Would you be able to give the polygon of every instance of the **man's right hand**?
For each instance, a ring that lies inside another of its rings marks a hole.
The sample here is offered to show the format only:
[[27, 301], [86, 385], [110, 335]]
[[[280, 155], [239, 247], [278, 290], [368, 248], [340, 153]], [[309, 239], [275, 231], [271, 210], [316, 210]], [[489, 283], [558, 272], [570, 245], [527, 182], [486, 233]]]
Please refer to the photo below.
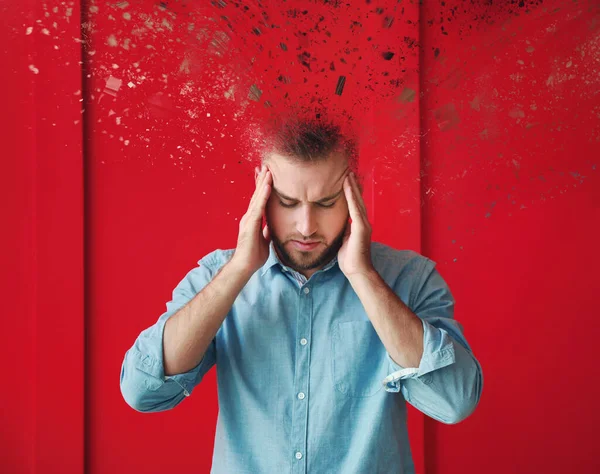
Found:
[[256, 188], [251, 200], [247, 211], [240, 221], [238, 239], [237, 245], [232, 260], [239, 269], [251, 275], [257, 270], [264, 265], [268, 258], [269, 254], [270, 233], [267, 225], [262, 229], [262, 220], [271, 191], [272, 179], [271, 173], [264, 164], [256, 179]]

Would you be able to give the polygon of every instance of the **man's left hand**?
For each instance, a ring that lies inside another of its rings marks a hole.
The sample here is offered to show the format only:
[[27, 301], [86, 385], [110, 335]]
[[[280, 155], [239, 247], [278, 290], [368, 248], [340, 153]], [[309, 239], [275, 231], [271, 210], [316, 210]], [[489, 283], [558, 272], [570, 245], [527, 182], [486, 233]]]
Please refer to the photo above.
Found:
[[368, 220], [366, 208], [354, 173], [350, 172], [346, 177], [343, 185], [346, 198], [348, 204], [351, 222], [348, 226], [344, 238], [343, 243], [338, 253], [338, 261], [340, 268], [347, 278], [359, 274], [368, 274], [374, 270], [371, 260], [371, 255], [370, 250], [372, 229]]

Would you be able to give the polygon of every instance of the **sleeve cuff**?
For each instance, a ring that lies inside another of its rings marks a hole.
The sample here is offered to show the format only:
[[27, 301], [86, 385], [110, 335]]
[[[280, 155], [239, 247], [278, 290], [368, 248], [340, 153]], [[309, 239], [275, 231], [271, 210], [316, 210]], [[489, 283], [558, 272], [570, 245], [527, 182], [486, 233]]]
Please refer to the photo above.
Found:
[[393, 372], [383, 379], [382, 383], [386, 391], [395, 393], [400, 391], [401, 387], [401, 381], [410, 378], [417, 378], [427, 384], [431, 378], [430, 373], [436, 370], [447, 366], [455, 362], [454, 346], [450, 337], [446, 331], [442, 329], [436, 328], [422, 319], [424, 332], [423, 337], [423, 343], [424, 351], [418, 368], [414, 367], [405, 368], [396, 363], [386, 351], [386, 353], [391, 368]]
[[[162, 356], [163, 347], [162, 342], [163, 333], [166, 320], [165, 318], [157, 323], [152, 329], [153, 335], [156, 339], [152, 339], [153, 344], [147, 345], [142, 343], [132, 349], [132, 354], [134, 358], [134, 364], [136, 368], [153, 377], [151, 381], [146, 381], [147, 387], [151, 390], [155, 390], [165, 383], [175, 382], [182, 388], [185, 396], [190, 396], [191, 392], [199, 373], [208, 360], [206, 354], [198, 365], [189, 371], [184, 373], [167, 376], [164, 373], [164, 364]], [[146, 345], [149, 350], [145, 351]]]

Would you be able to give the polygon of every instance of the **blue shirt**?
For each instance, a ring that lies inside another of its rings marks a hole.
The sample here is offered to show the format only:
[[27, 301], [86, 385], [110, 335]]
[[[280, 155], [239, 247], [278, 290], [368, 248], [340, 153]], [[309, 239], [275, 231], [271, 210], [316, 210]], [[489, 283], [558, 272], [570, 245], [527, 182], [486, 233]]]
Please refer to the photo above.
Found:
[[480, 398], [483, 382], [481, 368], [463, 334], [462, 325], [453, 319], [454, 300], [449, 288], [430, 259], [410, 250], [399, 251], [374, 241], [371, 245], [372, 261], [376, 270], [395, 293], [422, 321], [424, 332], [424, 351], [419, 367], [404, 368], [394, 362], [379, 338], [360, 301], [335, 259], [308, 279], [281, 264], [271, 243], [269, 260], [251, 278], [238, 296], [199, 365], [188, 372], [164, 377], [162, 337], [166, 320], [199, 292], [231, 257], [234, 250], [217, 250], [202, 258], [177, 286], [165, 312], [154, 325], [142, 331], [125, 355], [121, 370], [120, 387], [125, 401], [134, 409], [143, 412], [156, 412], [173, 408], [189, 396], [210, 368], [216, 363], [219, 407], [211, 474], [386, 473], [414, 473], [406, 422], [406, 401], [429, 416], [444, 423], [457, 423], [473, 412]]

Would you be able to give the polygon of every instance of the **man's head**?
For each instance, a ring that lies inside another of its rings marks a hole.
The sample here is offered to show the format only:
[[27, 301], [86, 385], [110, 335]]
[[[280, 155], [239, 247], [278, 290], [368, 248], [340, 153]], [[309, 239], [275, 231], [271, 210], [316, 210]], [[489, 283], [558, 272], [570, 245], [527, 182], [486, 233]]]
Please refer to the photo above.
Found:
[[275, 249], [283, 263], [308, 277], [329, 262], [337, 253], [342, 244], [349, 217], [348, 207], [342, 184], [348, 172], [356, 166], [356, 155], [354, 142], [344, 137], [336, 126], [318, 121], [297, 121], [280, 126], [269, 138], [268, 145], [263, 154], [263, 163], [270, 169], [273, 179], [273, 188], [266, 207], [266, 217]]

